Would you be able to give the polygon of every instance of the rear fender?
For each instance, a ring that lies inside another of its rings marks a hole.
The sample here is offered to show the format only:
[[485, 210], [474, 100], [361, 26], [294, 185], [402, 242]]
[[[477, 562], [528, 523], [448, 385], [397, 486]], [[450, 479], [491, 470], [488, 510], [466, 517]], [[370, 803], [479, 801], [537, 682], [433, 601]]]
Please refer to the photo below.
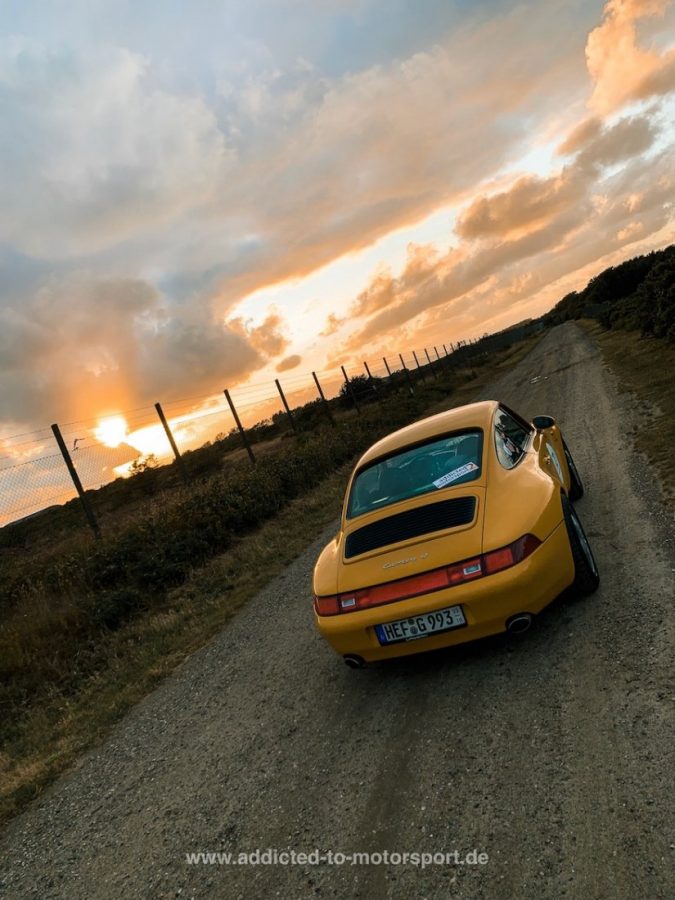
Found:
[[552, 478], [555, 483], [568, 494], [571, 484], [571, 479], [565, 455], [562, 435], [559, 426], [555, 425], [536, 434], [533, 443], [533, 448], [537, 452], [541, 469]]

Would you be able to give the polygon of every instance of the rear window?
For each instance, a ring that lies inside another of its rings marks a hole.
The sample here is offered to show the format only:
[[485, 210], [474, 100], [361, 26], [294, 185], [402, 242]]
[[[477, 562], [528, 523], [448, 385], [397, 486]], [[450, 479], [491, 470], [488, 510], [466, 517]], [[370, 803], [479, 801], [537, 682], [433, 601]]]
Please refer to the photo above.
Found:
[[411, 448], [373, 464], [359, 472], [353, 482], [347, 508], [347, 517], [352, 518], [422, 494], [434, 492], [478, 479], [481, 473], [482, 449], [482, 431], [478, 429], [451, 434]]

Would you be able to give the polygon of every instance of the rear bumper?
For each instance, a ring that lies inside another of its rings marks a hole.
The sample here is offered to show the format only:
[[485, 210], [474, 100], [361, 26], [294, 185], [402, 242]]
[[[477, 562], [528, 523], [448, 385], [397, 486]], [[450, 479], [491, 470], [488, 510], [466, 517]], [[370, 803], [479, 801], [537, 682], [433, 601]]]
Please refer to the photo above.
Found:
[[[434, 593], [365, 610], [326, 617], [315, 616], [318, 629], [337, 653], [359, 655], [367, 662], [423, 652], [470, 641], [503, 632], [510, 617], [521, 612], [538, 613], [574, 581], [574, 566], [565, 525], [562, 521], [547, 539], [526, 560], [511, 568], [466, 584], [454, 586]], [[428, 637], [384, 646], [380, 646], [375, 630], [376, 625], [443, 608], [461, 604], [467, 622], [466, 626]]]

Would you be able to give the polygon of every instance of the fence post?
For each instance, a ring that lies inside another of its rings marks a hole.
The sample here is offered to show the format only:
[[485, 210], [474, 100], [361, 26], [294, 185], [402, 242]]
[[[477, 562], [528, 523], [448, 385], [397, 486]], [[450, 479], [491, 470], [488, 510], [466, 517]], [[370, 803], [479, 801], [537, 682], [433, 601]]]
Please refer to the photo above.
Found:
[[239, 416], [228, 389], [224, 389], [224, 394], [226, 398], [237, 427], [241, 435], [243, 444], [246, 450], [251, 463], [255, 464], [256, 461], [255, 456], [248, 438], [240, 420]]
[[416, 365], [417, 369], [419, 372], [422, 379], [422, 380], [426, 380], [426, 377], [421, 368], [420, 363], [417, 356], [416, 351], [412, 351]]
[[278, 379], [275, 379], [275, 383], [279, 393], [286, 412], [287, 414], [293, 431], [297, 434], [298, 429], [290, 408], [288, 404], [280, 383]]
[[176, 443], [160, 403], [158, 401], [155, 405], [156, 411], [163, 427], [172, 450], [182, 478], [186, 485], [190, 483], [185, 463]]
[[329, 404], [325, 396], [317, 375], [313, 370], [312, 375], [325, 411], [331, 425], [335, 426], [335, 421]]
[[393, 374], [387, 361], [386, 357], [383, 357], [383, 361], [391, 384], [393, 386], [394, 390], [398, 390], [398, 386], [396, 384], [394, 380]]
[[411, 394], [414, 394], [414, 390], [412, 381], [409, 370], [408, 370], [404, 360], [403, 355], [399, 352], [399, 356], [401, 363], [402, 367], [405, 373], [406, 380], [408, 384], [409, 390]]
[[378, 402], [381, 402], [381, 399], [377, 385], [370, 371], [367, 361], [364, 361], [363, 365], [370, 381], [373, 392]]
[[360, 406], [357, 399], [356, 394], [352, 386], [348, 377], [344, 366], [341, 366], [341, 369], [344, 379], [348, 394], [349, 394], [355, 407], [357, 414], [360, 414]]
[[58, 446], [60, 450], [84, 510], [88, 523], [97, 539], [101, 539], [101, 534], [99, 526], [94, 514], [93, 509], [87, 497], [78, 474], [76, 470], [71, 457], [64, 441], [58, 424], [52, 424], [51, 428]]
[[428, 361], [428, 363], [430, 367], [431, 373], [434, 378], [438, 377], [437, 376], [434, 366], [428, 351], [425, 347], [424, 351]]

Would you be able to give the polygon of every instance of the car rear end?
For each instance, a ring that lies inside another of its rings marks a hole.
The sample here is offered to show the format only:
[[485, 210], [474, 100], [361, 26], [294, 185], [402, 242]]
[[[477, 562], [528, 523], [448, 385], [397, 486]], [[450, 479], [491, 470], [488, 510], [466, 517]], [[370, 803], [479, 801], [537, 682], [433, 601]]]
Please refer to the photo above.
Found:
[[[372, 661], [426, 651], [474, 640], [505, 631], [511, 619], [524, 614], [535, 615], [551, 602], [570, 582], [572, 563], [566, 532], [562, 523], [544, 541], [527, 534], [510, 546], [485, 554], [481, 553], [453, 563], [360, 591], [342, 591], [334, 597], [314, 599], [318, 629], [338, 654]], [[444, 539], [437, 537], [432, 540], [406, 546], [406, 555], [425, 563], [435, 554], [430, 546]], [[427, 553], [429, 557], [419, 560], [420, 555]]]
[[515, 540], [496, 548], [483, 546], [487, 490], [487, 454], [483, 430], [474, 428], [428, 440], [417, 447], [405, 447], [356, 471], [349, 486], [341, 530], [329, 552], [334, 563], [335, 577], [331, 583], [321, 577], [321, 557], [315, 571], [315, 614], [318, 629], [338, 654], [357, 660], [371, 661], [421, 652], [473, 640], [504, 631], [515, 616], [536, 614], [570, 583], [573, 564], [563, 523], [544, 531], [514, 535]]

